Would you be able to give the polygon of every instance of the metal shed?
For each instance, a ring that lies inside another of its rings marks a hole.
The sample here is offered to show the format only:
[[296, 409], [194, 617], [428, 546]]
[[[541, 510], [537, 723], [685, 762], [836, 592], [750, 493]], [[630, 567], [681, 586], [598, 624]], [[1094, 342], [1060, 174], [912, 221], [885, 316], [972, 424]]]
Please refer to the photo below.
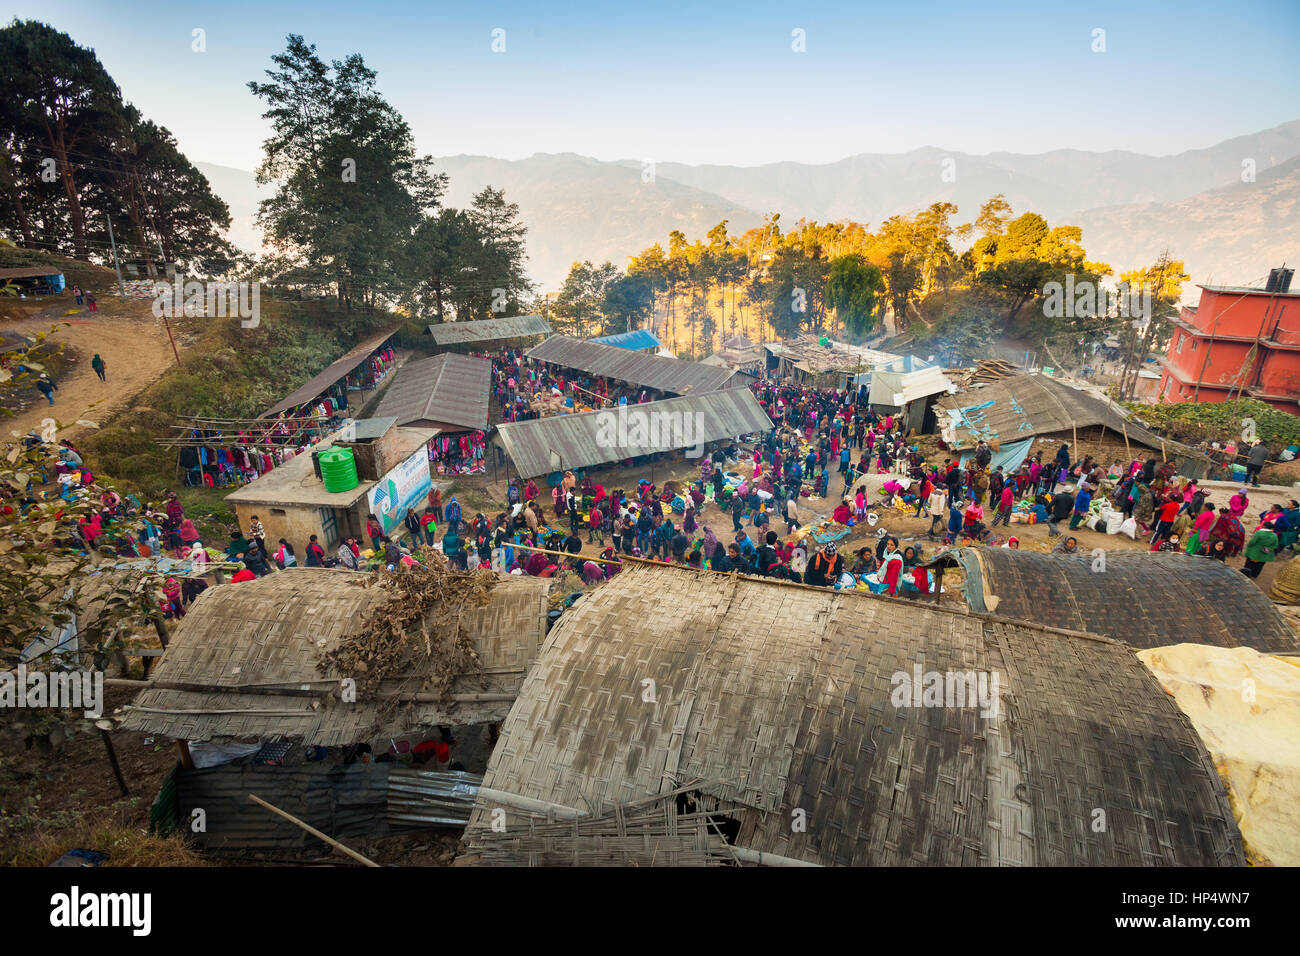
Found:
[[744, 387], [752, 377], [731, 370], [673, 358], [636, 352], [614, 346], [557, 335], [551, 337], [526, 353], [530, 359], [675, 395], [697, 394], [724, 388]]
[[498, 425], [491, 439], [510, 459], [520, 477], [534, 477], [558, 470], [594, 466], [655, 453], [675, 450], [755, 432], [767, 432], [774, 425], [750, 389], [740, 388], [577, 414], [557, 416]]
[[488, 426], [492, 366], [490, 361], [451, 353], [444, 354], [405, 363], [394, 373], [394, 377], [376, 411], [376, 417], [394, 417], [398, 425], [437, 428], [443, 431], [486, 430]]
[[549, 334], [551, 330], [550, 324], [543, 315], [536, 314], [493, 319], [469, 320], [428, 325], [428, 330], [436, 345], [447, 346], [475, 344], [519, 339]]

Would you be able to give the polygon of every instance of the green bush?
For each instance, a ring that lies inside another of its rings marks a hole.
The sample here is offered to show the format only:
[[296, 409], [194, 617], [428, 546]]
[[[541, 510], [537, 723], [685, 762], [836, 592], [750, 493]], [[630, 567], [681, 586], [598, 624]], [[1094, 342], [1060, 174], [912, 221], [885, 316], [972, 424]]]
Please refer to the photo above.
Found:
[[1277, 409], [1253, 398], [1225, 402], [1209, 403], [1188, 402], [1169, 404], [1125, 403], [1127, 407], [1148, 424], [1165, 432], [1175, 439], [1186, 441], [1242, 442], [1246, 419], [1253, 420], [1256, 435], [1269, 446], [1274, 455], [1289, 445], [1300, 445], [1300, 417]]

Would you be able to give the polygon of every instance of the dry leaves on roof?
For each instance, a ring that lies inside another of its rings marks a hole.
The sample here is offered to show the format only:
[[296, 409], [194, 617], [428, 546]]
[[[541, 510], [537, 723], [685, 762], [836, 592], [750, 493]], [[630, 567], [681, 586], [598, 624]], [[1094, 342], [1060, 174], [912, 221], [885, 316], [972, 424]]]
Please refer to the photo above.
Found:
[[358, 700], [380, 696], [380, 687], [387, 681], [400, 681], [395, 689], [385, 688], [378, 711], [380, 721], [389, 721], [404, 704], [413, 703], [415, 694], [443, 696], [448, 693], [457, 676], [476, 673], [483, 679], [483, 666], [473, 640], [461, 621], [466, 611], [485, 606], [499, 578], [491, 571], [455, 571], [444, 566], [416, 564], [392, 571], [380, 570], [363, 586], [383, 588], [390, 600], [371, 608], [359, 621], [357, 630], [343, 639], [335, 649], [322, 655], [317, 667], [324, 674], [343, 674], [355, 679]]

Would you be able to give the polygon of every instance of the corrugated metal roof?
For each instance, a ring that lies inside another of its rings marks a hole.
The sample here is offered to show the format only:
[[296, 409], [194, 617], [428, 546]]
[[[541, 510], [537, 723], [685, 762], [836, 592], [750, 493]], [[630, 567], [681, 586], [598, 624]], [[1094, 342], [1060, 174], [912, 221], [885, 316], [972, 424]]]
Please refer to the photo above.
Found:
[[593, 338], [589, 340], [596, 343], [610, 345], [629, 350], [660, 349], [663, 343], [650, 331], [646, 329], [638, 329], [627, 332]]
[[269, 417], [311, 401], [323, 394], [327, 389], [352, 371], [394, 334], [402, 325], [396, 324], [384, 331], [363, 341], [355, 347], [265, 412], [262, 417]]
[[676, 395], [696, 394], [743, 383], [744, 379], [733, 379], [733, 370], [678, 359], [629, 351], [625, 349], [564, 336], [555, 335], [526, 353], [532, 359]]
[[291, 822], [252, 802], [248, 794], [254, 794], [342, 842], [387, 835], [390, 763], [360, 763], [342, 766], [319, 761], [289, 766], [230, 764], [176, 774], [178, 818], [186, 831], [194, 809], [203, 809], [207, 826], [193, 837], [204, 849], [212, 852], [245, 850], [317, 853], [328, 850], [324, 843]]
[[[494, 439], [503, 446], [521, 476], [534, 477], [559, 469], [588, 467], [662, 451], [673, 450], [753, 432], [764, 432], [774, 425], [749, 388], [736, 388], [588, 413], [565, 415], [499, 425]], [[626, 418], [620, 421], [620, 412], [626, 412]]]
[[896, 363], [891, 369], [877, 369], [873, 372], [869, 401], [874, 405], [900, 407], [900, 403], [895, 400], [898, 394], [903, 394], [902, 406], [917, 399], [954, 390], [954, 384], [936, 367], [925, 367], [912, 371], [899, 370], [901, 363]]
[[251, 802], [250, 792], [340, 841], [377, 839], [393, 833], [439, 826], [463, 827], [469, 819], [483, 776], [462, 771], [427, 771], [385, 762], [342, 764], [327, 762], [308, 762], [269, 766], [246, 763], [227, 764], [202, 770], [179, 771], [174, 775], [178, 819], [186, 826], [194, 809], [204, 810], [207, 826], [194, 838], [206, 851], [282, 851], [312, 853], [327, 851], [326, 844], [291, 822]]
[[549, 322], [541, 315], [536, 314], [484, 320], [473, 320], [433, 324], [428, 327], [435, 343], [439, 345], [449, 345], [502, 340], [549, 334], [551, 330]]
[[488, 425], [492, 365], [490, 361], [451, 353], [439, 355], [406, 363], [398, 369], [376, 411], [378, 417], [394, 417], [400, 426], [419, 422], [456, 425], [468, 429], [486, 429]]

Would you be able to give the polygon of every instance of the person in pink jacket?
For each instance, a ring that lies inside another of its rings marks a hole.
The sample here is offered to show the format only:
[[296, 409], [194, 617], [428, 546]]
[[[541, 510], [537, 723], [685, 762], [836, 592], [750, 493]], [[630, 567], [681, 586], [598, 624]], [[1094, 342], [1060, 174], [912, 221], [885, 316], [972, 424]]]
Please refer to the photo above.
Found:
[[1007, 483], [1002, 490], [999, 500], [997, 511], [992, 523], [995, 528], [1000, 523], [1008, 525], [1014, 502], [1014, 487], [1013, 483]]
[[1218, 518], [1214, 505], [1206, 505], [1205, 510], [1194, 519], [1192, 531], [1188, 536], [1186, 552], [1192, 555], [1197, 554], [1202, 544], [1207, 542], [1211, 531]]
[[1249, 506], [1248, 488], [1242, 487], [1240, 491], [1229, 499], [1229, 512], [1235, 517], [1239, 519], [1244, 515]]

